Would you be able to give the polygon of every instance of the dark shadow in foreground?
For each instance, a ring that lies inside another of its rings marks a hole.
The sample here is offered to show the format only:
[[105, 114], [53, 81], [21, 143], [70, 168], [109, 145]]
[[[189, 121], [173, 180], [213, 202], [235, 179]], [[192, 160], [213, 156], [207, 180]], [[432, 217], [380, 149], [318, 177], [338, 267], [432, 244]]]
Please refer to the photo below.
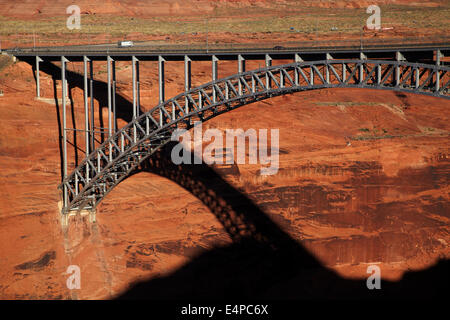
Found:
[[216, 248], [201, 254], [179, 269], [169, 275], [134, 284], [125, 292], [119, 295], [116, 299], [191, 300], [256, 299], [272, 299], [276, 300], [307, 299], [394, 299], [414, 298], [421, 299], [443, 298], [450, 283], [449, 279], [450, 261], [442, 261], [427, 270], [416, 272], [407, 272], [399, 282], [381, 281], [381, 290], [369, 290], [366, 285], [366, 279], [354, 280], [345, 279], [325, 267], [296, 241], [283, 231], [247, 197], [228, 183], [210, 167], [205, 164], [197, 165], [173, 165], [170, 155], [173, 143], [152, 156], [135, 172], [147, 171], [166, 177], [180, 185], [203, 202], [219, 220], [234, 242], [227, 246]]

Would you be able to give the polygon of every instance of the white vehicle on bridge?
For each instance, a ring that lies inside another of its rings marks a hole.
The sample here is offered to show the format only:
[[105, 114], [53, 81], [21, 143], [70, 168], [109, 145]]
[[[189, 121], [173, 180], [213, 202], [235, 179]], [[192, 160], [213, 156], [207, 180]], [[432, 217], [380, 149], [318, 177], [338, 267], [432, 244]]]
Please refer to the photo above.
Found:
[[118, 47], [132, 47], [134, 45], [132, 41], [119, 41], [118, 43]]

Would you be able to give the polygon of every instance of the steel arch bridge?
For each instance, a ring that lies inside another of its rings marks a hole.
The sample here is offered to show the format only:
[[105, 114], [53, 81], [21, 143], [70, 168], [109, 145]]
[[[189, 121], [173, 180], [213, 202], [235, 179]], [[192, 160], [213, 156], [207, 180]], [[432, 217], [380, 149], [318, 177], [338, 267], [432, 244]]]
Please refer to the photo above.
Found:
[[205, 121], [220, 114], [257, 101], [300, 91], [328, 88], [368, 88], [409, 92], [434, 96], [449, 99], [450, 75], [450, 68], [445, 66], [414, 63], [403, 61], [359, 60], [328, 60], [300, 62], [276, 66], [268, 66], [260, 69], [239, 73], [225, 78], [210, 82], [182, 93], [161, 103], [147, 112], [141, 115], [113, 134], [85, 158], [83, 162], [67, 176], [59, 187], [63, 192], [62, 214], [67, 215], [70, 211], [93, 210], [110, 191], [138, 167], [145, 160], [171, 140], [172, 133], [179, 128], [189, 129], [198, 121]]

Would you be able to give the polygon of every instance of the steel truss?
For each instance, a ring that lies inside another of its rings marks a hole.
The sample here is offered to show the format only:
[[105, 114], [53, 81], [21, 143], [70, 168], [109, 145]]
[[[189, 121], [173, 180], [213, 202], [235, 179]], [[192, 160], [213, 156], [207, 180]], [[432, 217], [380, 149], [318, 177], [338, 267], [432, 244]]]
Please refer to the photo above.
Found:
[[193, 88], [161, 103], [149, 111], [137, 117], [115, 133], [86, 157], [82, 163], [67, 176], [59, 187], [65, 191], [66, 198], [62, 210], [63, 214], [84, 209], [93, 210], [109, 192], [157, 150], [170, 141], [172, 133], [178, 128], [192, 128], [195, 121], [205, 121], [220, 114], [254, 102], [272, 97], [300, 91], [327, 88], [362, 88], [383, 89], [424, 94], [449, 99], [450, 68], [445, 66], [410, 63], [403, 61], [359, 60], [324, 60], [311, 62], [298, 62], [290, 64], [275, 66], [268, 64], [263, 68], [251, 71], [243, 72]]

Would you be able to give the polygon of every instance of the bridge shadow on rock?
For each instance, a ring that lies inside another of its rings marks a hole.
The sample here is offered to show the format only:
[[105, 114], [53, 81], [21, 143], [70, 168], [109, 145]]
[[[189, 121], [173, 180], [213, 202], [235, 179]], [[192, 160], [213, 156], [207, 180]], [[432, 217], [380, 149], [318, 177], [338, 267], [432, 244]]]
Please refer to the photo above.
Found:
[[229, 184], [207, 164], [195, 165], [173, 165], [170, 155], [173, 144], [165, 147], [146, 160], [135, 173], [144, 171], [158, 174], [175, 182], [198, 198], [207, 206], [220, 222], [233, 240], [232, 244], [216, 248], [201, 254], [185, 265], [171, 274], [135, 284], [115, 298], [120, 299], [189, 300], [258, 299], [290, 300], [295, 299], [371, 299], [434, 298], [443, 293], [449, 283], [449, 261], [443, 261], [426, 271], [406, 273], [400, 282], [381, 281], [382, 290], [367, 290], [366, 279], [356, 280], [344, 279], [331, 270], [326, 268], [299, 243], [277, 226], [252, 200]]
[[[122, 119], [128, 123], [128, 122], [132, 121], [133, 113], [133, 104], [126, 98], [116, 92], [116, 119]], [[93, 94], [95, 101], [96, 99], [101, 107], [107, 107], [108, 103], [108, 88], [106, 82], [93, 79]], [[71, 88], [77, 87], [84, 90], [84, 75], [66, 69], [66, 78], [70, 89]], [[40, 71], [50, 75], [55, 80], [61, 80], [61, 67], [50, 62], [44, 62], [40, 64]], [[31, 65], [34, 75], [35, 73], [35, 66], [33, 61], [24, 60]], [[142, 114], [143, 110], [142, 109], [138, 111]]]
[[[61, 67], [50, 62], [45, 61], [40, 64], [40, 72], [46, 73], [52, 77], [53, 85], [53, 96], [55, 103], [58, 126], [60, 158], [60, 162], [63, 163], [62, 144], [62, 128], [61, 109], [58, 97], [58, 93], [56, 81], [61, 79]], [[67, 114], [71, 114], [72, 123], [71, 124], [73, 129], [77, 129], [75, 117], [75, 112], [74, 101], [72, 93], [72, 88], [77, 88], [84, 89], [84, 76], [78, 73], [66, 69], [66, 78], [68, 85], [68, 101], [67, 105], [70, 109]], [[107, 83], [97, 80], [93, 80], [93, 98], [98, 101], [99, 108], [97, 117], [100, 127], [104, 127], [103, 116], [103, 108], [107, 108], [108, 104], [108, 90]], [[133, 104], [124, 97], [116, 92], [116, 119], [121, 119], [128, 122], [132, 121], [133, 115]], [[68, 134], [68, 143], [74, 148], [75, 166], [78, 166], [79, 162], [84, 158], [85, 154], [83, 141], [81, 148], [78, 144], [78, 140], [84, 139], [77, 139], [76, 130]], [[30, 60], [24, 59], [32, 68], [34, 78], [36, 82], [36, 67], [34, 61]], [[100, 144], [105, 140], [106, 136], [102, 130], [98, 141], [97, 137], [95, 143]], [[61, 165], [61, 179], [63, 176], [63, 169]], [[141, 108], [138, 113], [144, 113]], [[81, 127], [84, 129], [84, 123]], [[89, 86], [89, 78], [88, 80], [88, 88]], [[61, 92], [59, 96], [63, 96]], [[90, 109], [90, 101], [89, 103], [89, 111]], [[91, 150], [94, 148], [90, 146]]]

